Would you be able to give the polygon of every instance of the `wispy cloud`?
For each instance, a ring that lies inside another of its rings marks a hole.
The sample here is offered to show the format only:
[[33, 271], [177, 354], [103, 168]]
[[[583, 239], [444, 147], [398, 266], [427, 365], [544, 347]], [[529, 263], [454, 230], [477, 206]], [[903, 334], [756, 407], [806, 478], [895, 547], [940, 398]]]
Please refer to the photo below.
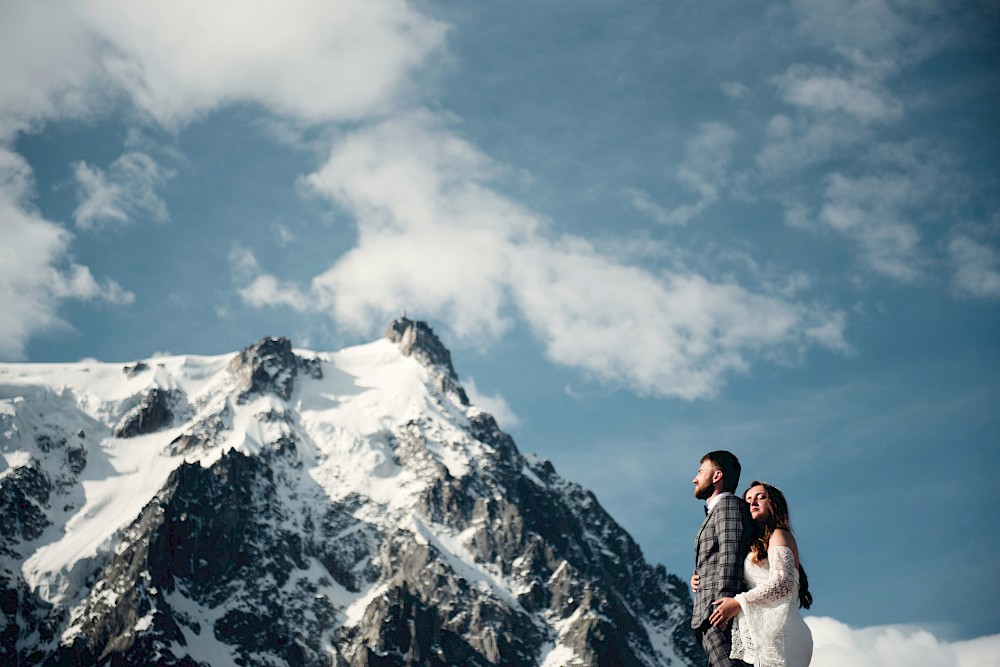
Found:
[[793, 0], [791, 6], [796, 16], [796, 32], [816, 47], [843, 52], [863, 52], [875, 57], [890, 56], [904, 63], [915, 63], [947, 48], [976, 38], [987, 44], [991, 34], [989, 19], [993, 11], [989, 2], [976, 1], [956, 3], [945, 0], [922, 0], [916, 3], [896, 2], [892, 0]]
[[903, 214], [904, 209], [923, 197], [914, 182], [904, 176], [896, 175], [867, 176], [858, 178], [851, 178], [835, 173], [829, 176], [823, 204], [818, 218], [831, 228], [856, 242], [860, 246], [863, 260], [876, 272], [904, 282], [913, 282], [920, 274], [918, 251], [920, 235], [915, 225], [907, 222]]
[[336, 321], [367, 331], [403, 308], [445, 321], [457, 336], [490, 341], [519, 319], [543, 342], [552, 361], [584, 370], [596, 378], [646, 394], [692, 398], [710, 396], [720, 388], [729, 374], [745, 372], [760, 351], [821, 345], [843, 350], [843, 316], [770, 294], [754, 293], [734, 283], [715, 283], [697, 274], [654, 273], [601, 254], [581, 236], [551, 236], [544, 221], [501, 193], [495, 182], [504, 171], [469, 143], [456, 136], [439, 117], [424, 111], [360, 130], [338, 142], [325, 165], [309, 178], [311, 185], [353, 214], [359, 227], [359, 244], [313, 280], [306, 293], [269, 276], [257, 276], [243, 292], [245, 302], [255, 305], [301, 305], [307, 292], [315, 308], [327, 310]]
[[76, 225], [82, 229], [96, 228], [135, 221], [138, 218], [147, 217], [157, 222], [165, 222], [169, 217], [166, 205], [156, 192], [156, 188], [172, 176], [172, 172], [165, 170], [147, 154], [139, 152], [129, 152], [114, 160], [107, 173], [82, 161], [74, 164], [74, 176], [76, 180], [78, 205], [73, 214]]
[[994, 667], [1000, 664], [1000, 634], [970, 640], [950, 642], [939, 639], [925, 629], [915, 626], [888, 626], [854, 629], [832, 618], [811, 616], [806, 619], [813, 635], [814, 645], [812, 667], [839, 667], [846, 664], [855, 667], [894, 667], [898, 665], [933, 665], [937, 667]]
[[1000, 298], [1000, 253], [995, 249], [963, 235], [956, 235], [949, 244], [948, 250], [954, 271], [954, 288], [961, 295], [974, 297], [995, 299]]
[[[792, 227], [830, 234], [854, 246], [861, 269], [901, 283], [914, 284], [928, 277], [928, 268], [942, 261], [940, 246], [929, 241], [940, 233], [941, 222], [953, 218], [953, 205], [961, 200], [964, 183], [955, 160], [942, 148], [905, 125], [905, 106], [889, 82], [906, 70], [883, 53], [884, 44], [860, 40], [867, 48], [830, 47], [834, 64], [814, 65], [794, 64], [769, 80], [784, 108], [769, 118], [755, 162], [758, 175], [770, 194], [785, 206], [785, 219]], [[841, 5], [832, 29], [848, 31], [852, 24], [860, 35], [868, 28], [851, 22], [885, 14], [886, 40], [915, 39], [914, 14], [882, 2], [862, 3], [848, 2]], [[969, 281], [982, 280], [982, 251], [976, 260], [969, 256], [969, 271], [956, 278], [956, 290], [970, 294]], [[799, 1], [797, 8], [825, 15], [834, 10]], [[887, 141], [880, 139], [888, 126], [902, 138]], [[969, 248], [960, 242], [950, 251], [951, 259]], [[932, 16], [943, 8], [933, 1], [927, 9]], [[801, 27], [808, 32], [813, 30], [806, 12]]]
[[844, 113], [865, 124], [876, 122], [890, 122], [902, 117], [902, 106], [883, 85], [884, 68], [862, 67], [855, 66], [849, 74], [840, 73], [823, 68], [800, 65], [792, 65], [785, 73], [774, 79], [784, 101], [792, 106], [822, 114]]
[[729, 176], [728, 172], [732, 159], [731, 147], [736, 138], [736, 132], [730, 127], [722, 123], [710, 122], [702, 125], [699, 131], [686, 145], [685, 156], [676, 172], [676, 179], [689, 190], [697, 194], [699, 199], [694, 203], [681, 205], [669, 210], [658, 205], [643, 191], [631, 188], [626, 191], [636, 209], [642, 211], [661, 224], [670, 225], [684, 225], [716, 201], [728, 183]]

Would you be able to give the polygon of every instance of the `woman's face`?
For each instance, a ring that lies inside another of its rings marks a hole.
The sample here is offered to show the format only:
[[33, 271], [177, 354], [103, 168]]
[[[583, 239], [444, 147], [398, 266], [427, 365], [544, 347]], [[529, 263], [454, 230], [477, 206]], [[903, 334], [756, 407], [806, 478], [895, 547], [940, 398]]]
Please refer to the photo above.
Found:
[[769, 497], [766, 488], [761, 485], [756, 485], [747, 490], [745, 497], [746, 502], [749, 504], [751, 518], [756, 522], [765, 522], [771, 515], [771, 509]]

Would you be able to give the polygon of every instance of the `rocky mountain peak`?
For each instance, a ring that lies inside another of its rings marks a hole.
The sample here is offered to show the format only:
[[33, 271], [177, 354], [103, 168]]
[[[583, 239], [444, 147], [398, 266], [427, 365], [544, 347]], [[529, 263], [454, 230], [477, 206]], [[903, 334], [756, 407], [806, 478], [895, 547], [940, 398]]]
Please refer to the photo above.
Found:
[[313, 359], [301, 359], [293, 353], [290, 340], [285, 337], [266, 337], [242, 350], [231, 360], [229, 371], [236, 377], [239, 390], [239, 400], [244, 400], [252, 393], [273, 393], [286, 400], [291, 396], [298, 371], [302, 370], [312, 377], [322, 376], [319, 363]]
[[438, 388], [443, 392], [455, 396], [463, 406], [469, 406], [470, 402], [464, 389], [460, 384], [451, 360], [451, 354], [425, 321], [412, 321], [403, 317], [395, 320], [387, 328], [385, 337], [397, 344], [404, 355], [413, 357], [430, 370]]
[[422, 321], [412, 321], [403, 317], [394, 321], [388, 326], [385, 337], [393, 342], [398, 343], [403, 354], [417, 358], [424, 364], [438, 369], [454, 380], [458, 379], [453, 366], [450, 353], [426, 322]]

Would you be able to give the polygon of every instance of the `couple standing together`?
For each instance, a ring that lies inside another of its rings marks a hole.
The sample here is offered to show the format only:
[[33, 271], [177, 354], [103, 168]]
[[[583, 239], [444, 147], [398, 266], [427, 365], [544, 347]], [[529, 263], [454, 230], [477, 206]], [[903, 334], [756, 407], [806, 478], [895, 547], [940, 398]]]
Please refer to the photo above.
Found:
[[800, 606], [808, 608], [812, 601], [805, 572], [799, 563], [797, 545], [790, 528], [787, 503], [779, 488], [754, 480], [740, 498], [735, 495], [741, 470], [737, 457], [728, 451], [714, 451], [704, 456], [694, 482], [694, 497], [706, 502], [706, 517], [696, 537], [696, 567], [690, 583], [695, 596], [691, 625], [712, 667], [741, 667], [750, 664], [760, 667], [808, 667], [812, 653], [812, 636], [799, 611]]

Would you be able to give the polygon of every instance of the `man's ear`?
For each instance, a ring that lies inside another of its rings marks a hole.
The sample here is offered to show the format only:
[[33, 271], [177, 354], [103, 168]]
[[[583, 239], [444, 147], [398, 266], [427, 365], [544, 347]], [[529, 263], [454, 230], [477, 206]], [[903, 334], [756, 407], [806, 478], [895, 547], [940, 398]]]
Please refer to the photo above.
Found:
[[717, 468], [713, 470], [712, 479], [712, 483], [714, 484], [720, 481], [722, 481], [723, 477], [723, 471]]

